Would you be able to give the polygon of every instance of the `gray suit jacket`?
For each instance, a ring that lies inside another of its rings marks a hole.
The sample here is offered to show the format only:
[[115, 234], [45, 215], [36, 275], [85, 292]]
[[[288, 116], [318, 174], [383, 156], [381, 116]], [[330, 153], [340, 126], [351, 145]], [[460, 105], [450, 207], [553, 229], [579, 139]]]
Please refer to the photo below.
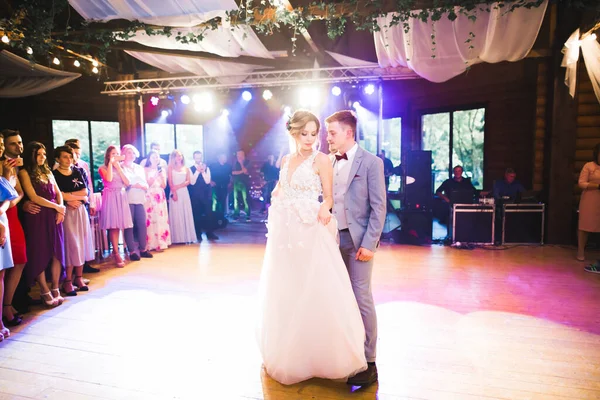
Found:
[[376, 156], [358, 147], [351, 166], [348, 181], [348, 188], [344, 200], [344, 207], [349, 231], [356, 248], [363, 247], [372, 251], [376, 251], [384, 225], [386, 216], [386, 191], [383, 161]]

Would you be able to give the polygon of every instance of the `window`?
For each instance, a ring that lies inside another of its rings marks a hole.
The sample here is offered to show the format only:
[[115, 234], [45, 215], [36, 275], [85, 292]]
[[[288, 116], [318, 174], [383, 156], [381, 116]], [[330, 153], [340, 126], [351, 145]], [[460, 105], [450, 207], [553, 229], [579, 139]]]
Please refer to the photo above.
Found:
[[162, 155], [169, 155], [175, 149], [180, 150], [183, 154], [187, 164], [191, 166], [193, 153], [196, 151], [203, 151], [203, 125], [167, 124], [145, 123], [145, 137], [146, 155], [150, 150], [151, 143], [155, 142], [160, 145], [160, 151]]
[[[66, 120], [52, 120], [53, 142], [54, 148], [64, 145], [67, 140], [75, 138], [80, 140], [81, 148], [81, 157], [85, 162], [90, 163], [89, 129], [89, 125], [88, 121]], [[52, 154], [49, 150], [47, 158], [52, 159]], [[52, 164], [49, 159], [49, 165], [53, 165]]]
[[[385, 151], [386, 157], [391, 160], [394, 167], [401, 165], [401, 118], [393, 118], [391, 119], [383, 120], [383, 133], [381, 149]], [[394, 171], [394, 175], [390, 176], [390, 182], [388, 191], [393, 192], [397, 192], [400, 188], [401, 177], [398, 171]]]
[[101, 186], [101, 179], [98, 173], [98, 169], [104, 162], [104, 155], [108, 146], [113, 145], [120, 147], [120, 128], [118, 122], [93, 121], [59, 120], [52, 120], [53, 140], [54, 148], [63, 145], [67, 139], [76, 138], [80, 139], [83, 160], [89, 163], [90, 168], [95, 189], [98, 190]]
[[483, 189], [484, 138], [485, 112], [484, 108], [473, 109], [422, 115], [422, 150], [432, 150], [432, 172], [434, 176], [434, 191], [438, 188], [444, 180], [449, 178], [453, 167], [459, 165], [463, 166], [465, 176], [470, 177], [476, 189]]
[[[381, 150], [384, 150], [387, 158], [391, 160], [394, 168], [401, 164], [401, 118], [395, 118], [383, 120], [383, 131], [381, 137], [378, 136], [378, 122], [377, 117], [373, 114], [363, 116], [360, 116], [358, 129], [359, 143], [361, 147], [373, 154], [377, 154], [377, 141], [381, 139]], [[393, 175], [390, 178], [390, 183], [388, 191], [395, 192], [400, 189], [401, 176]]]

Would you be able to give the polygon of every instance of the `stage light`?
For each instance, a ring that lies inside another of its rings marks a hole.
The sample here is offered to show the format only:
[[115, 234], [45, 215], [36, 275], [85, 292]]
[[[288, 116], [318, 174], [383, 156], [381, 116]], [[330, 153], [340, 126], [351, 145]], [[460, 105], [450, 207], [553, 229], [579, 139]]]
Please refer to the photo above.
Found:
[[286, 116], [290, 116], [292, 115], [292, 111], [291, 107], [287, 106], [285, 106], [284, 109], [284, 113]]
[[242, 95], [243, 100], [247, 101], [247, 102], [251, 100], [252, 98], [252, 94], [251, 92], [246, 90], [246, 91], [243, 92]]
[[58, 65], [60, 65], [60, 60], [56, 57], [54, 57], [53, 62], [53, 64]]
[[304, 107], [311, 106], [315, 107], [321, 104], [321, 94], [318, 87], [306, 87], [300, 89], [299, 94], [299, 101], [301, 106]]
[[374, 93], [375, 91], [375, 86], [372, 84], [368, 84], [364, 89], [364, 93], [368, 95], [370, 95]]
[[360, 105], [361, 104], [357, 101], [354, 101], [352, 105], [352, 106], [354, 109], [358, 109], [358, 108]]
[[170, 114], [168, 110], [165, 109], [161, 111], [161, 115], [163, 118], [167, 118], [169, 115]]
[[273, 93], [270, 90], [266, 89], [268, 90], [264, 90], [263, 95], [262, 95], [264, 100], [268, 101], [269, 100], [273, 97]]
[[31, 47], [27, 47], [26, 52], [28, 53], [26, 54], [32, 55], [33, 53], [33, 49]]
[[335, 96], [340, 96], [341, 94], [341, 88], [337, 86], [335, 86], [331, 89], [331, 93]]
[[186, 105], [190, 103], [191, 100], [189, 96], [184, 94], [180, 98], [181, 103]]
[[8, 44], [10, 41], [11, 40], [7, 37], [9, 36], [3, 35], [1, 41], [6, 44]]
[[224, 117], [228, 117], [230, 115], [230, 111], [227, 109], [223, 109], [221, 113], [222, 116]]
[[198, 112], [208, 112], [212, 111], [214, 107], [212, 94], [209, 92], [203, 92], [199, 94], [195, 94], [192, 98], [194, 105], [194, 109]]
[[73, 64], [75, 67], [80, 67], [81, 65], [79, 61], [77, 60], [75, 60]]
[[98, 74], [99, 72], [98, 68], [97, 67], [93, 67], [92, 71], [94, 74]]
[[152, 105], [153, 106], [157, 106], [159, 103], [159, 97], [155, 96], [152, 96], [150, 100], [150, 102]]

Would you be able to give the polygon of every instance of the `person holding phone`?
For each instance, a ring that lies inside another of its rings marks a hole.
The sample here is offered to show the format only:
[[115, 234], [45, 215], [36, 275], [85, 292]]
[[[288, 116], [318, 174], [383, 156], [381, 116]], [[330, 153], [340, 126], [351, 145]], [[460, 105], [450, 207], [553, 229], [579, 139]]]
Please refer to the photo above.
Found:
[[[25, 265], [27, 261], [25, 234], [18, 213], [18, 207], [24, 195], [20, 182], [17, 176], [18, 170], [24, 160], [20, 157], [23, 151], [22, 139], [18, 131], [6, 129], [2, 131], [2, 143], [0, 155], [3, 159], [2, 164], [2, 170], [4, 178], [7, 179], [18, 194], [18, 197], [11, 201], [10, 206], [6, 212], [9, 228], [10, 244], [14, 265], [14, 267], [6, 270], [4, 281], [5, 288], [3, 302], [3, 311], [2, 315], [5, 325], [12, 327], [20, 324], [22, 320], [18, 315], [19, 313], [17, 307], [20, 298], [23, 304], [23, 298], [29, 298], [26, 292], [17, 294], [17, 289], [22, 278]], [[5, 141], [9, 143], [10, 150], [5, 149]], [[26, 285], [22, 285], [21, 293], [25, 290]], [[29, 201], [35, 207], [40, 207]]]
[[125, 264], [118, 251], [119, 231], [132, 228], [133, 224], [127, 194], [125, 189], [130, 183], [121, 166], [124, 157], [119, 154], [119, 149], [112, 145], [107, 148], [104, 158], [104, 165], [101, 166], [98, 171], [103, 181], [102, 202], [103, 206], [100, 215], [99, 222], [101, 229], [108, 230], [114, 258], [117, 267], [124, 267]]
[[160, 156], [157, 151], [151, 150], [148, 156], [145, 166], [146, 179], [149, 186], [146, 199], [146, 203], [147, 219], [146, 223], [147, 227], [147, 246], [149, 250], [161, 252], [171, 244], [171, 236], [170, 232], [168, 211], [165, 190], [167, 182], [166, 170], [161, 167], [160, 162]]

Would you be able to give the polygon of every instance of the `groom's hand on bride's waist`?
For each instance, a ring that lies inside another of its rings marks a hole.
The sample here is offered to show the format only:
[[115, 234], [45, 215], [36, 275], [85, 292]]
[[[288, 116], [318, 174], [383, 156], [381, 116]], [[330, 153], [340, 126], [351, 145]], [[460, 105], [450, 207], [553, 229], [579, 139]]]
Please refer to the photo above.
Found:
[[374, 252], [363, 247], [360, 247], [356, 254], [356, 260], [362, 261], [366, 262], [371, 260], [374, 256]]

